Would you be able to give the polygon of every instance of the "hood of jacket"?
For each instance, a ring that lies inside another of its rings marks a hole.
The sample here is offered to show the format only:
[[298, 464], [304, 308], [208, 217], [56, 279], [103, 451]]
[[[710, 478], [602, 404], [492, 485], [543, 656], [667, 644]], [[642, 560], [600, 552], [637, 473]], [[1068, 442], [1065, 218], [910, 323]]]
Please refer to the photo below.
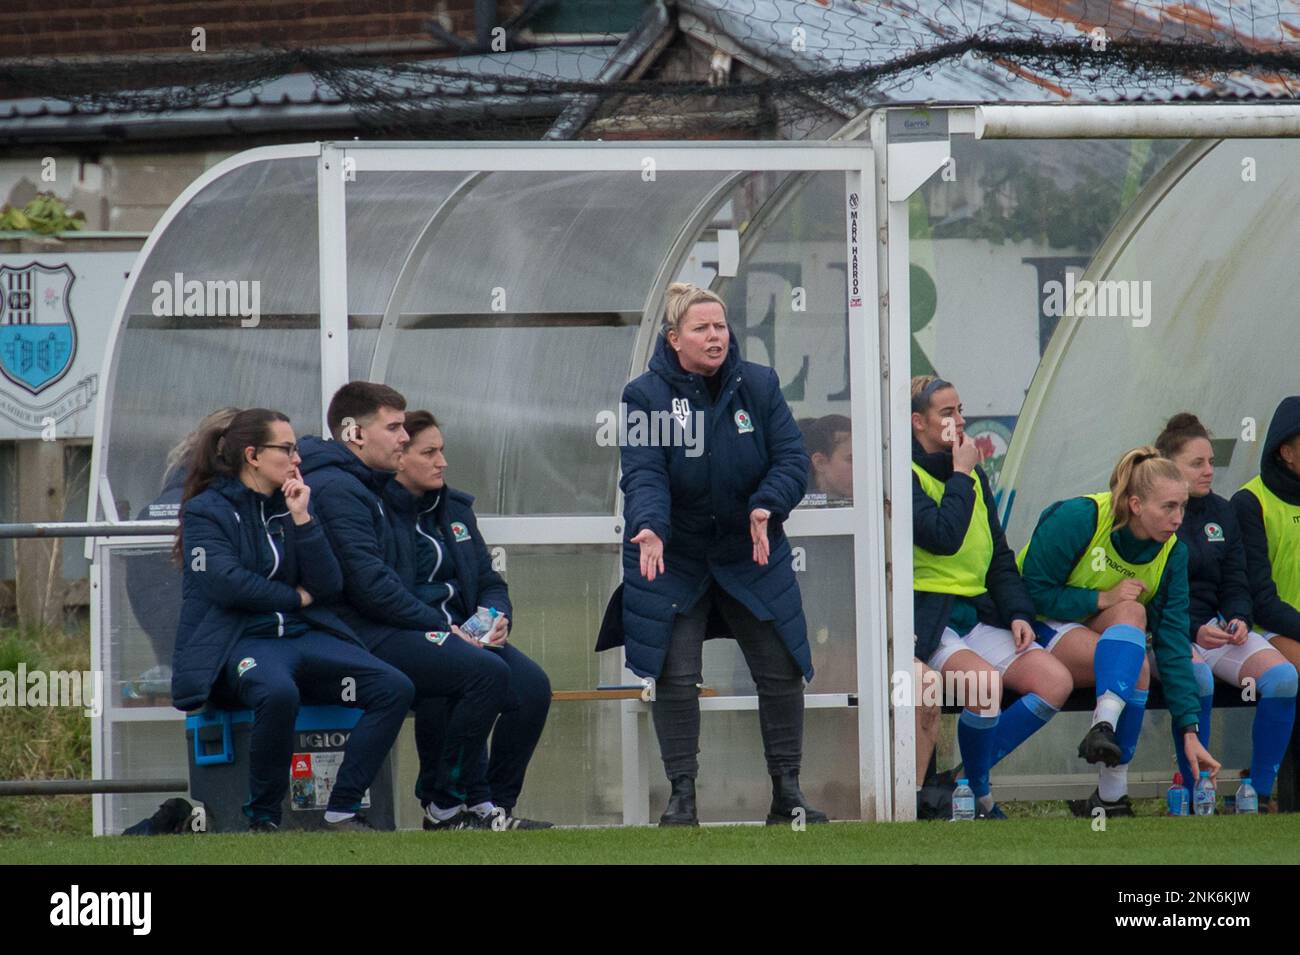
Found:
[[354, 452], [343, 443], [314, 436], [305, 436], [299, 440], [299, 452], [301, 459], [300, 471], [304, 475], [331, 467], [336, 467], [354, 476], [373, 492], [380, 495], [392, 476], [392, 472], [374, 469], [365, 464]]
[[1283, 464], [1278, 452], [1281, 445], [1300, 432], [1300, 396], [1289, 396], [1281, 402], [1274, 413], [1267, 434], [1261, 458], [1261, 478], [1267, 488], [1289, 503], [1300, 506], [1300, 478]]

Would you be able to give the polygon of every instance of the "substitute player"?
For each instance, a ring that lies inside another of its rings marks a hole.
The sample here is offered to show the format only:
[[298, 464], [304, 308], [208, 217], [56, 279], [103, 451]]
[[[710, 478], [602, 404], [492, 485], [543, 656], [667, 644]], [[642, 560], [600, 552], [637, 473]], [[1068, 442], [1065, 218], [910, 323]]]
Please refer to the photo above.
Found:
[[[1183, 412], [1171, 418], [1156, 440], [1155, 446], [1178, 465], [1188, 483], [1189, 497], [1185, 519], [1176, 533], [1189, 550], [1189, 600], [1193, 666], [1201, 699], [1199, 722], [1201, 743], [1208, 746], [1214, 677], [1234, 686], [1256, 689], [1257, 707], [1253, 726], [1250, 777], [1266, 811], [1275, 807], [1269, 798], [1291, 734], [1296, 708], [1297, 670], [1263, 636], [1250, 630], [1252, 605], [1241, 533], [1230, 501], [1212, 492], [1214, 457], [1209, 432], [1194, 414]], [[1175, 727], [1175, 752], [1184, 781], [1193, 779]]]
[[[1066, 667], [1036, 646], [1031, 625], [1034, 606], [1025, 589], [995, 513], [987, 477], [979, 467], [980, 453], [965, 432], [960, 398], [953, 384], [929, 375], [912, 378], [914, 581], [916, 657], [943, 674], [960, 674], [968, 687], [977, 687], [976, 700], [967, 699], [958, 723], [958, 737], [965, 773], [976, 796], [980, 817], [1005, 818], [990, 794], [989, 772], [992, 766], [1050, 720], [1071, 692], [1072, 684]], [[1000, 712], [1003, 683], [1023, 695], [1005, 712]]]
[[1187, 547], [1176, 538], [1189, 494], [1181, 470], [1151, 446], [1126, 451], [1112, 472], [1109, 491], [1059, 501], [1046, 508], [1019, 559], [1024, 581], [1039, 615], [1038, 641], [1068, 668], [1075, 685], [1096, 687], [1096, 704], [1091, 727], [1077, 750], [1088, 763], [1101, 763], [1098, 786], [1086, 803], [1088, 812], [1100, 807], [1109, 815], [1133, 815], [1127, 792], [1127, 769], [1136, 748], [1148, 696], [1147, 631], [1151, 633], [1170, 712], [1193, 776], [1204, 767], [1216, 773], [1219, 767], [1198, 739], [1200, 702], [1192, 669], [1188, 631]]

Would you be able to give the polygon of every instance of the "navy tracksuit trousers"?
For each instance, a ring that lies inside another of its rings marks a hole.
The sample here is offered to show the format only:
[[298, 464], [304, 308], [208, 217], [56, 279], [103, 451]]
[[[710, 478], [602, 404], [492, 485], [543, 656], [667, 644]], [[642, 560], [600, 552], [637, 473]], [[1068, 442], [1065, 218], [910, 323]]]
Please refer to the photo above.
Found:
[[[489, 801], [510, 811], [515, 806], [522, 788], [528, 764], [543, 731], [551, 700], [551, 685], [543, 669], [520, 650], [508, 644], [502, 647], [477, 651], [490, 654], [505, 664], [509, 673], [507, 694], [491, 737], [490, 757], [482, 746], [472, 764], [480, 768], [486, 761], [487, 771], [464, 776], [466, 782], [464, 802], [470, 806]], [[417, 701], [415, 731], [421, 769], [416, 785], [416, 794], [422, 803], [438, 801], [440, 761], [448, 751], [446, 741], [461, 704], [445, 698], [431, 698]]]
[[[487, 739], [499, 714], [506, 705], [511, 681], [511, 669], [497, 652], [470, 645], [453, 634], [443, 632], [395, 631], [373, 647], [371, 652], [408, 676], [415, 686], [416, 727], [421, 786], [416, 791], [423, 805], [431, 802], [443, 809], [475, 804], [471, 797], [485, 789], [485, 755]], [[435, 738], [426, 727], [435, 719], [441, 728]], [[434, 713], [440, 708], [448, 715], [444, 721]]]
[[[255, 711], [250, 743], [250, 798], [243, 811], [252, 819], [263, 818], [278, 824], [289, 783], [289, 768], [294, 746], [294, 725], [300, 704], [356, 706], [365, 713], [350, 734], [327, 809], [342, 812], [356, 811], [390, 749], [416, 693], [410, 679], [357, 645], [317, 630], [295, 637], [243, 637], [236, 642], [213, 689], [213, 701], [230, 708], [245, 707]], [[350, 684], [343, 683], [347, 677], [356, 681], [354, 699]]]

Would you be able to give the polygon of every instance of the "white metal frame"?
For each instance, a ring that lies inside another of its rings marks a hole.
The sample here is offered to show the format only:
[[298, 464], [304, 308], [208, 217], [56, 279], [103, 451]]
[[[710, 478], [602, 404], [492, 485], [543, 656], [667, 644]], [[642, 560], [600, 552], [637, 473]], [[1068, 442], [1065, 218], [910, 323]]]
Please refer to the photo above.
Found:
[[[883, 419], [874, 377], [866, 371], [879, 365], [876, 336], [867, 324], [867, 303], [876, 300], [874, 270], [866, 262], [868, 227], [874, 220], [874, 191], [864, 188], [873, 172], [870, 147], [860, 142], [664, 143], [660, 142], [574, 143], [373, 143], [345, 142], [263, 148], [237, 155], [208, 171], [178, 197], [150, 236], [137, 262], [144, 263], [163, 233], [189, 201], [215, 180], [243, 166], [268, 159], [317, 158], [321, 375], [321, 409], [348, 376], [346, 185], [361, 173], [384, 171], [448, 171], [480, 176], [491, 172], [614, 171], [641, 173], [645, 159], [653, 158], [656, 177], [682, 171], [753, 172], [770, 171], [845, 173], [846, 221], [856, 220], [859, 293], [850, 311], [851, 416], [867, 426], [854, 428], [855, 487], [864, 489], [854, 506], [834, 512], [795, 512], [785, 527], [794, 536], [853, 535], [855, 539], [858, 693], [808, 694], [808, 707], [850, 708], [857, 702], [860, 806], [863, 819], [890, 819], [887, 672], [880, 634], [885, 632], [884, 563], [881, 504], [884, 463], [874, 423]], [[615, 515], [484, 517], [479, 524], [493, 545], [620, 543], [622, 537], [621, 516]], [[106, 388], [98, 410], [91, 518], [111, 499], [105, 459], [113, 381], [126, 311], [138, 277], [138, 264], [122, 293], [102, 373]], [[624, 703], [625, 822], [646, 821], [648, 795], [642, 722], [644, 704]], [[756, 709], [754, 696], [705, 699], [704, 709]], [[411, 249], [385, 309], [384, 324], [395, 322], [399, 289], [416, 253]], [[641, 328], [656, 320], [664, 289], [651, 289]], [[673, 244], [668, 257], [681, 252], [701, 209]], [[428, 242], [440, 217], [437, 211], [416, 242]], [[660, 265], [656, 286], [672, 278], [671, 262]], [[181, 719], [176, 714], [143, 714], [138, 718]], [[96, 751], [95, 773], [104, 772], [103, 754]], [[97, 560], [92, 580], [100, 581], [103, 561]], [[712, 191], [705, 206], [727, 192], [722, 188]], [[96, 741], [102, 746], [110, 742], [97, 728]], [[97, 807], [96, 831], [102, 831], [102, 811]], [[96, 621], [103, 607], [96, 587]], [[856, 195], [856, 207], [849, 209], [848, 194]], [[95, 638], [96, 652], [103, 652], [99, 636]], [[644, 360], [639, 347], [632, 362]]]
[[[342, 143], [266, 147], [239, 154], [209, 170], [182, 193], [153, 230], [137, 261], [143, 263], [182, 208], [213, 181], [244, 165], [265, 160], [317, 157], [320, 251], [322, 406], [348, 373], [344, 172], [437, 170], [486, 173], [496, 171], [641, 171], [643, 158], [654, 157], [657, 175], [681, 171], [843, 171], [847, 194], [858, 194], [859, 302], [850, 308], [851, 416], [864, 425], [853, 430], [855, 488], [863, 489], [852, 508], [835, 512], [795, 512], [786, 528], [794, 536], [841, 534], [848, 528], [854, 536], [860, 791], [862, 819], [909, 819], [914, 811], [914, 740], [911, 707], [889, 707], [889, 658], [909, 669], [914, 646], [910, 585], [912, 565], [909, 398], [908, 196], [938, 168], [933, 144], [918, 149], [889, 139], [887, 116], [898, 107], [873, 111], [864, 117], [871, 142], [763, 143]], [[946, 116], [947, 133], [1009, 139], [1066, 138], [1227, 138], [1300, 136], [1300, 105], [1236, 103], [1220, 105], [974, 106], [927, 107]], [[619, 517], [614, 516], [483, 518], [484, 534], [496, 544], [613, 543], [622, 539]], [[89, 520], [96, 520], [101, 502], [111, 504], [104, 455], [121, 329], [138, 274], [137, 267], [123, 291], [101, 374], [104, 389], [98, 406]], [[623, 775], [637, 801], [644, 793], [644, 750], [637, 745]], [[639, 736], [643, 707], [633, 701], [623, 707], [624, 734]], [[98, 559], [92, 571], [92, 613], [97, 621], [102, 599]], [[836, 695], [811, 695], [810, 705], [848, 705]], [[95, 774], [103, 773], [103, 753], [95, 752]], [[865, 255], [869, 236], [876, 255], [873, 265]], [[875, 328], [867, 324], [868, 307], [877, 310]], [[705, 701], [705, 708], [723, 708], [718, 701]], [[630, 821], [642, 815], [629, 805]], [[110, 505], [104, 518], [118, 519]]]
[[[879, 232], [880, 340], [890, 360], [882, 367], [888, 489], [886, 514], [902, 518], [889, 522], [890, 647], [896, 673], [909, 666], [915, 650], [911, 591], [912, 561], [910, 422], [910, 293], [909, 286], [910, 242], [907, 200], [947, 159], [930, 150], [912, 150], [890, 139], [886, 126], [889, 112], [919, 112], [913, 107], [889, 107], [870, 112], [869, 124], [876, 174], [876, 213]], [[1300, 104], [1237, 103], [1227, 104], [1006, 105], [927, 107], [918, 111], [946, 115], [948, 135], [963, 134], [982, 139], [1165, 138], [1186, 139], [1300, 137]], [[914, 819], [915, 763], [914, 709], [906, 705], [893, 707], [893, 787], [896, 797], [894, 819]]]

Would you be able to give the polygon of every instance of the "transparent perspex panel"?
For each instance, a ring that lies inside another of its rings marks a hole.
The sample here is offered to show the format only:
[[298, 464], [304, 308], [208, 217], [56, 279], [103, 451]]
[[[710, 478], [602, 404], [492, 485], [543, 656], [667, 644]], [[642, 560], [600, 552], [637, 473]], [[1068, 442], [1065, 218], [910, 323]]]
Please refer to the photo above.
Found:
[[470, 174], [457, 172], [353, 172], [351, 180], [345, 176], [345, 190], [348, 267], [348, 313], [353, 316], [381, 316], [408, 254], [439, 207]]
[[[105, 777], [116, 780], [171, 778], [184, 779], [188, 776], [186, 746], [183, 719], [163, 722], [142, 722], [133, 721], [113, 723], [105, 760]], [[186, 794], [178, 792], [169, 793], [109, 794], [98, 797], [104, 800], [104, 834], [117, 835], [130, 826], [151, 816], [165, 799]]]
[[585, 312], [602, 310], [639, 312], [649, 293], [659, 264], [691, 212], [727, 174], [716, 172], [661, 172], [650, 182], [639, 172], [496, 173], [485, 176], [461, 197], [418, 262], [408, 293], [401, 303], [402, 315]]
[[381, 379], [406, 395], [409, 409], [428, 408], [442, 422], [448, 461], [447, 482], [477, 495], [476, 511], [481, 514], [613, 514], [617, 481], [618, 453], [616, 429], [602, 425], [602, 413], [615, 416], [636, 334], [635, 324], [587, 326], [515, 327], [408, 327], [398, 330], [391, 362]]
[[773, 187], [738, 189], [732, 204], [732, 221], [718, 226], [739, 230], [740, 264], [735, 276], [715, 277], [714, 286], [727, 301], [729, 322], [746, 359], [773, 367], [780, 377], [783, 393], [803, 433], [813, 463], [803, 507], [837, 507], [853, 503], [849, 372], [845, 177], [841, 172], [790, 174]]
[[[1136, 419], [1148, 422], [1171, 412], [1152, 390], [1122, 413], [1102, 413], [1097, 402], [1105, 395], [1122, 393], [1135, 400], [1134, 389], [1148, 389], [1168, 377], [1148, 369], [1139, 374], [1119, 373], [1111, 358], [1151, 331], [1133, 327], [1132, 318], [1098, 316], [1088, 325], [1111, 344], [1104, 357], [1093, 357], [1068, 404], [1069, 434], [1057, 433], [1057, 443], [1011, 486], [1001, 478], [1012, 439], [1026, 423], [1021, 409], [1062, 319], [1064, 293], [1083, 273], [1108, 237], [1177, 155], [1183, 143], [1170, 140], [977, 141], [965, 135], [952, 137], [953, 171], [934, 175], [910, 200], [911, 263], [910, 268], [911, 374], [936, 374], [956, 384], [963, 403], [966, 432], [983, 451], [985, 470], [1004, 514], [1009, 493], [1016, 493], [1008, 533], [1013, 549], [1023, 545], [1041, 509], [1057, 497], [1101, 489], [1124, 444], [1119, 429]], [[1049, 473], [1077, 482], [1072, 487]], [[1043, 492], [1032, 489], [1042, 475]], [[1177, 307], [1164, 295], [1163, 307]], [[1138, 444], [1154, 439], [1156, 428]], [[1181, 259], [1185, 243], [1175, 242]], [[1134, 309], [1151, 303], [1129, 302]], [[1063, 457], [1067, 445], [1075, 457]]]
[[101, 644], [103, 657], [99, 663], [105, 674], [106, 707], [112, 708], [171, 707], [170, 681], [172, 658], [180, 615], [182, 571], [172, 562], [170, 543], [139, 543], [128, 545], [113, 545], [101, 548], [99, 557], [104, 563], [101, 574]]
[[320, 364], [316, 165], [312, 158], [261, 162], [235, 170], [208, 186], [172, 221], [141, 266], [117, 342], [117, 357], [103, 399], [110, 402], [103, 450], [119, 517], [133, 518], [160, 492], [167, 455], [208, 414], [224, 406], [274, 408], [290, 416], [299, 435], [319, 430]]
[[1077, 282], [1097, 283], [1090, 301], [1080, 300], [1074, 314], [1061, 317], [1032, 385], [1009, 461], [1015, 498], [1008, 531], [1017, 542], [1027, 540], [1043, 507], [1061, 497], [1103, 489], [1122, 451], [1152, 442], [1169, 416], [1184, 409], [1197, 414], [1215, 438], [1215, 492], [1228, 497], [1258, 471], [1260, 450], [1270, 417], [1281, 399], [1297, 391], [1294, 370], [1295, 325], [1291, 319], [1263, 320], [1265, 316], [1291, 316], [1300, 290], [1300, 273], [1272, 262], [1277, 249], [1293, 247], [1300, 238], [1300, 186], [1293, 175], [1249, 175], [1251, 169], [1293, 169], [1300, 158], [1300, 147], [1292, 140], [1233, 140], [1190, 144], [1170, 162], [1169, 173], [1150, 182], [1134, 201], [1143, 214], [1124, 218]]

